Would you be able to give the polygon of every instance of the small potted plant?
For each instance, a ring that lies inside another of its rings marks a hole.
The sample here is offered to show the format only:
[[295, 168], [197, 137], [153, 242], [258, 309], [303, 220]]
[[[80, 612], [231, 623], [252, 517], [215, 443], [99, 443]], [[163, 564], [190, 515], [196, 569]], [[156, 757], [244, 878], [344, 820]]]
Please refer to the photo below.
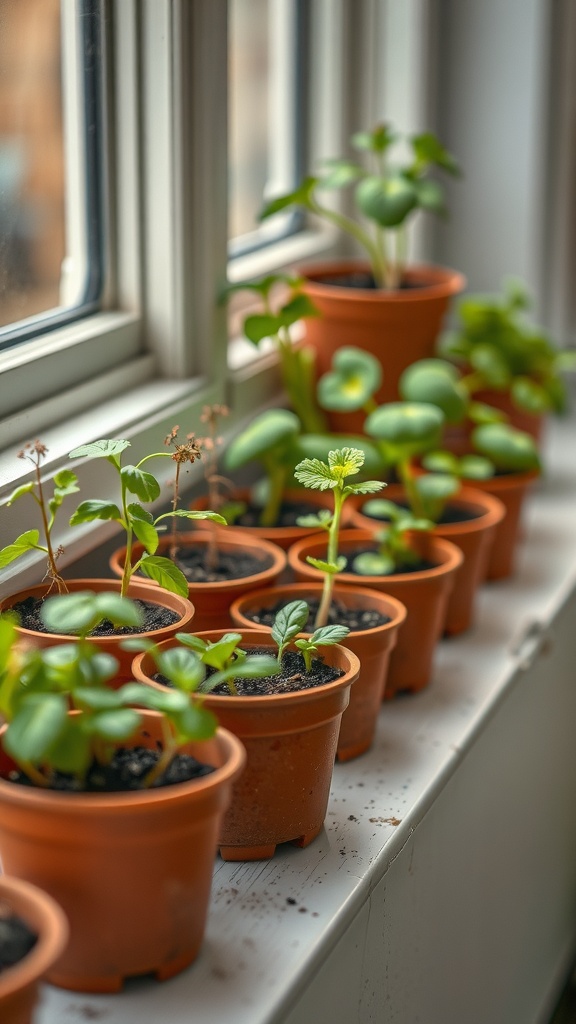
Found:
[[[344, 261], [299, 268], [306, 281], [305, 290], [322, 316], [306, 321], [306, 343], [315, 349], [318, 375], [328, 370], [335, 352], [344, 345], [354, 344], [373, 353], [386, 369], [377, 403], [397, 398], [397, 379], [404, 368], [415, 360], [434, 353], [434, 343], [450, 298], [464, 288], [464, 276], [451, 270], [430, 266], [406, 267], [407, 229], [417, 211], [445, 213], [443, 190], [430, 173], [439, 170], [452, 175], [459, 173], [456, 162], [432, 133], [426, 132], [404, 139], [387, 124], [378, 124], [370, 131], [357, 132], [350, 140], [360, 159], [345, 157], [328, 161], [316, 176], [307, 176], [294, 192], [267, 201], [260, 217], [264, 219], [290, 207], [299, 207], [331, 224], [357, 245], [368, 262]], [[321, 198], [326, 191], [353, 188], [354, 217], [346, 216]], [[408, 148], [408, 159], [394, 159], [397, 142]], [[357, 422], [350, 421], [344, 430], [358, 431]], [[331, 429], [338, 429], [330, 419]]]
[[[110, 565], [116, 576], [132, 579], [137, 572], [145, 572], [159, 583], [177, 581], [178, 592], [184, 594], [194, 606], [196, 623], [199, 629], [216, 628], [230, 623], [228, 609], [234, 596], [274, 581], [285, 567], [285, 554], [273, 543], [241, 537], [234, 533], [224, 535], [220, 532], [204, 530], [193, 533], [174, 531], [159, 539], [155, 524], [163, 519], [176, 517], [226, 528], [226, 519], [220, 513], [203, 508], [177, 509], [179, 477], [177, 472], [173, 485], [172, 509], [153, 522], [141, 523], [138, 515], [132, 525], [137, 541], [129, 537], [128, 542], [112, 553]], [[172, 457], [178, 470], [182, 464], [202, 457], [201, 439], [197, 440], [191, 434], [183, 444], [178, 442], [178, 427], [174, 427], [166, 439], [166, 446], [172, 450], [162, 454]], [[84, 502], [73, 521], [79, 522], [91, 517], [108, 516], [107, 508]], [[149, 566], [162, 567], [153, 577]], [[119, 509], [114, 506], [114, 515], [118, 514], [125, 521]], [[156, 550], [164, 551], [164, 556], [157, 556]], [[124, 514], [130, 516], [131, 505]]]
[[[381, 456], [397, 479], [387, 493], [391, 500], [406, 501], [416, 517], [433, 520], [436, 534], [457, 544], [466, 558], [458, 573], [448, 608], [446, 632], [452, 634], [464, 631], [472, 624], [476, 591], [485, 578], [497, 532], [505, 518], [505, 507], [497, 497], [473, 485], [494, 473], [494, 467], [484, 455], [478, 453], [431, 464], [431, 450], [441, 446], [449, 426], [471, 414], [472, 405], [466, 391], [460, 386], [458, 373], [449, 363], [434, 359], [422, 360], [407, 368], [401, 376], [399, 386], [403, 401], [378, 407], [374, 399], [380, 372], [373, 356], [351, 347], [337, 354], [331, 371], [319, 380], [318, 391], [321, 404], [340, 409], [360, 409], [366, 414], [365, 429], [379, 446]], [[370, 502], [354, 515], [355, 526], [369, 529], [380, 516], [387, 517], [387, 507]], [[474, 415], [487, 421], [501, 414], [475, 402]]]
[[[434, 649], [444, 630], [448, 600], [456, 572], [464, 559], [461, 552], [455, 545], [432, 535], [433, 522], [416, 517], [406, 510], [398, 510], [398, 519], [387, 527], [381, 539], [375, 539], [374, 530], [356, 529], [343, 531], [339, 541], [339, 561], [335, 562], [324, 541], [316, 537], [305, 538], [292, 546], [288, 553], [288, 560], [297, 580], [317, 580], [325, 573], [338, 573], [338, 580], [348, 586], [366, 585], [371, 589], [385, 592], [400, 601], [407, 608], [407, 616], [391, 656], [386, 686], [386, 697], [402, 690], [418, 691], [428, 684], [431, 672]], [[308, 487], [329, 488], [332, 475], [332, 466], [305, 459], [294, 471]], [[387, 559], [375, 560], [364, 556], [381, 556], [387, 540]], [[397, 507], [390, 503], [392, 511]]]
[[[0, 854], [5, 872], [36, 882], [62, 906], [70, 924], [70, 944], [47, 975], [54, 984], [82, 991], [117, 991], [126, 977], [150, 972], [162, 979], [179, 972], [196, 957], [203, 936], [220, 822], [231, 791], [231, 784], [242, 768], [245, 753], [236, 738], [217, 727], [216, 719], [194, 692], [196, 686], [190, 682], [188, 693], [160, 691], [133, 682], [111, 687], [118, 662], [87, 639], [88, 625], [79, 630], [77, 642], [42, 649], [23, 644], [10, 616], [0, 616], [0, 711], [5, 723], [0, 734]], [[86, 601], [92, 601], [92, 621], [101, 615], [97, 600], [77, 593], [48, 598], [41, 609], [49, 628], [72, 629], [85, 617]], [[116, 595], [107, 613], [115, 623], [124, 621], [129, 600]], [[198, 661], [197, 682], [203, 677]]]
[[[134, 677], [153, 684], [159, 668], [161, 685], [171, 658], [177, 661], [179, 673], [171, 671], [175, 684], [187, 689], [185, 652], [195, 653], [215, 672], [200, 689], [209, 689], [204, 706], [214, 711], [222, 725], [240, 738], [247, 750], [247, 768], [236, 785], [231, 803], [222, 825], [219, 844], [221, 856], [227, 860], [256, 860], [272, 858], [278, 844], [289, 842], [305, 847], [320, 833], [326, 813], [341, 718], [359, 671], [358, 657], [338, 642], [346, 637], [348, 629], [337, 624], [318, 629], [310, 636], [300, 635], [309, 612], [305, 602], [293, 602], [278, 614], [273, 630], [207, 631], [193, 635], [185, 634], [140, 653], [134, 660]], [[264, 671], [254, 670], [254, 659], [264, 659]], [[129, 642], [132, 649], [143, 645]], [[276, 669], [270, 673], [270, 660]], [[191, 649], [186, 652], [177, 643]]]
[[[486, 571], [487, 579], [502, 579], [512, 574], [520, 531], [522, 507], [531, 486], [541, 471], [541, 461], [537, 443], [533, 436], [504, 421], [507, 415], [473, 396], [473, 384], [451, 364], [440, 358], [416, 362], [405, 371], [400, 380], [400, 392], [406, 400], [426, 401], [438, 405], [446, 417], [442, 450], [428, 452], [422, 459], [422, 466], [429, 471], [456, 474], [469, 486], [497, 498], [505, 506], [506, 514], [496, 525]], [[454, 447], [452, 430], [464, 429], [464, 445]]]
[[[367, 471], [374, 473], [381, 469], [381, 460], [376, 446], [367, 438], [342, 438], [327, 434], [302, 434], [298, 419], [290, 409], [274, 408], [260, 413], [238, 434], [232, 439], [224, 455], [224, 467], [228, 472], [236, 473], [252, 466], [258, 467], [260, 475], [251, 488], [241, 488], [232, 492], [236, 501], [232, 502], [233, 516], [230, 525], [262, 540], [269, 540], [286, 550], [298, 539], [316, 530], [317, 526], [312, 521], [307, 527], [303, 517], [317, 511], [319, 507], [329, 507], [330, 502], [323, 493], [311, 495], [296, 480], [293, 472], [295, 464], [305, 457], [326, 457], [329, 449], [337, 442], [343, 446], [355, 444], [363, 449]], [[207, 495], [193, 503], [193, 508], [205, 508], [210, 500]], [[225, 506], [219, 509], [225, 517], [229, 514]], [[345, 522], [351, 514], [345, 509]]]
[[525, 316], [531, 305], [529, 293], [521, 281], [511, 279], [505, 281], [500, 295], [469, 295], [458, 304], [458, 324], [439, 338], [438, 347], [440, 354], [453, 361], [464, 370], [462, 382], [469, 393], [503, 410], [512, 424], [539, 439], [543, 418], [548, 413], [565, 411], [567, 395], [563, 372], [576, 367], [576, 352], [558, 349], [542, 328], [530, 322]]
[[346, 562], [338, 553], [342, 516], [347, 499], [356, 494], [375, 493], [386, 485], [379, 481], [350, 482], [350, 478], [361, 471], [364, 460], [363, 453], [355, 448], [330, 451], [328, 464], [309, 459], [297, 472], [301, 483], [308, 487], [321, 486], [332, 498], [332, 513], [325, 509], [307, 520], [308, 524], [328, 533], [328, 547], [326, 561], [316, 560], [312, 563], [323, 575], [323, 584], [313, 582], [281, 584], [246, 596], [234, 602], [231, 608], [232, 620], [241, 628], [265, 627], [272, 629], [275, 617], [287, 602], [299, 599], [304, 601], [309, 612], [301, 627], [310, 633], [331, 623], [340, 623], [350, 628], [345, 644], [360, 660], [360, 675], [351, 692], [350, 702], [343, 715], [337, 746], [337, 760], [346, 761], [363, 753], [372, 746], [379, 709], [384, 696], [389, 659], [397, 639], [398, 632], [406, 617], [406, 608], [393, 597], [364, 587], [339, 587], [335, 583]]
[[42, 978], [58, 959], [65, 947], [68, 937], [68, 925], [62, 909], [48, 894], [26, 881], [4, 875], [0, 879], [0, 1019], [7, 1024], [31, 1024]]
[[[149, 460], [167, 453], [156, 453], [146, 456], [135, 465], [122, 465], [122, 454], [131, 446], [128, 440], [102, 440], [78, 448], [69, 454], [71, 458], [105, 458], [113, 468], [118, 478], [120, 497], [119, 503], [105, 499], [91, 499], [80, 503], [70, 518], [70, 525], [81, 525], [95, 521], [114, 521], [126, 532], [126, 551], [131, 551], [135, 536], [142, 541], [142, 552], [137, 562], [126, 554], [120, 573], [121, 583], [106, 578], [64, 580], [55, 568], [55, 556], [52, 536], [56, 514], [65, 496], [78, 490], [75, 475], [66, 469], [55, 475], [52, 497], [48, 497], [40, 475], [40, 460], [46, 449], [37, 442], [33, 447], [35, 466], [34, 479], [18, 488], [10, 498], [10, 503], [28, 493], [39, 506], [45, 537], [44, 545], [39, 544], [38, 531], [28, 531], [0, 553], [0, 558], [7, 564], [33, 547], [48, 552], [47, 582], [10, 595], [0, 603], [1, 610], [12, 609], [19, 615], [20, 628], [28, 638], [41, 645], [59, 644], [68, 639], [65, 635], [48, 630], [41, 614], [42, 602], [55, 589], [72, 592], [90, 590], [103, 596], [110, 592], [118, 592], [137, 601], [139, 611], [130, 623], [124, 623], [121, 629], [152, 633], [158, 640], [168, 637], [191, 622], [195, 610], [189, 599], [186, 579], [169, 558], [158, 557], [159, 534], [163, 521], [175, 516], [184, 516], [190, 519], [211, 518], [224, 522], [216, 513], [209, 511], [195, 512], [175, 508], [155, 518], [145, 506], [160, 497], [160, 483], [143, 465]], [[118, 657], [120, 663], [118, 678], [129, 674], [130, 663], [119, 647], [118, 636], [105, 619], [98, 627], [98, 636], [93, 638], [98, 645]], [[149, 584], [150, 580], [160, 585], [153, 590]]]

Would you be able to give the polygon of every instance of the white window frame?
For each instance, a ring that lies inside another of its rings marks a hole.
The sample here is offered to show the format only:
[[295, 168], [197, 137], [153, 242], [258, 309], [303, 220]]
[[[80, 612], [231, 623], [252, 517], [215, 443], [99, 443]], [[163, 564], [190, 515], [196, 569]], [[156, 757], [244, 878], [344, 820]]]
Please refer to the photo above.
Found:
[[[254, 413], [254, 409], [279, 398], [280, 384], [275, 357], [256, 354], [250, 366], [229, 372], [226, 310], [214, 301], [227, 277], [240, 272], [239, 260], [227, 274], [227, 75], [227, 0], [102, 0], [106, 21], [104, 44], [108, 70], [105, 95], [110, 164], [107, 170], [105, 233], [110, 270], [102, 311], [2, 355], [0, 363], [2, 393], [11, 399], [0, 422], [0, 503], [26, 475], [28, 466], [15, 455], [24, 442], [39, 436], [49, 449], [45, 472], [48, 477], [67, 463], [67, 452], [77, 444], [101, 437], [125, 436], [133, 442], [135, 458], [161, 447], [162, 439], [175, 423], [196, 425], [204, 402], [226, 402], [233, 408], [229, 430]], [[348, 134], [344, 113], [334, 119], [342, 89], [346, 48], [344, 24], [349, 0], [313, 0], [313, 24], [320, 47], [315, 76], [324, 61], [324, 81], [311, 83], [315, 100], [311, 122], [317, 154], [335, 155]], [[334, 233], [317, 226], [266, 250], [262, 272], [334, 250]], [[69, 531], [62, 523], [63, 568], [110, 535], [110, 527], [103, 524]], [[1, 510], [1, 544], [37, 525], [33, 510], [25, 501]], [[106, 464], [76, 464], [83, 496], [106, 496], [111, 483]], [[3, 572], [0, 594], [14, 590], [14, 576], [23, 585], [37, 580], [43, 563], [33, 555]], [[331, 48], [323, 31], [328, 19], [339, 46]], [[328, 116], [319, 118], [319, 104], [329, 104]]]

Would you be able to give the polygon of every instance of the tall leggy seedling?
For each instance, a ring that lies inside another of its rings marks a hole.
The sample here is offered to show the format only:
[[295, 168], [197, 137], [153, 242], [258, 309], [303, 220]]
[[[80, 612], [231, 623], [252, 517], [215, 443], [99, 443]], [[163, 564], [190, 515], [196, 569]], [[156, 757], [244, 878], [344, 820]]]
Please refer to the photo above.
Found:
[[316, 628], [326, 625], [333, 592], [334, 576], [346, 567], [346, 559], [338, 554], [338, 543], [342, 511], [347, 497], [354, 494], [375, 494], [387, 485], [383, 482], [375, 480], [348, 483], [348, 478], [359, 473], [364, 463], [364, 453], [358, 449], [345, 447], [328, 452], [328, 463], [318, 459], [305, 459], [296, 466], [294, 473], [297, 480], [305, 487], [318, 490], [332, 490], [334, 499], [333, 511], [323, 510], [316, 514], [299, 518], [300, 525], [321, 527], [328, 532], [328, 544], [326, 560], [321, 560], [308, 556], [308, 562], [323, 573], [324, 579], [322, 595], [315, 623]]

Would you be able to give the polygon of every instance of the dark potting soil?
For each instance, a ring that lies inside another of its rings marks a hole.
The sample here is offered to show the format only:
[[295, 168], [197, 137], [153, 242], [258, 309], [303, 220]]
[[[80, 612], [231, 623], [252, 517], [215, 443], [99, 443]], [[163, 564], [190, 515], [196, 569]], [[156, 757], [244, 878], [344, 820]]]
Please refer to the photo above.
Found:
[[[318, 513], [318, 506], [310, 502], [303, 500], [300, 502], [286, 501], [281, 504], [278, 520], [275, 524], [276, 527], [289, 527], [298, 526], [298, 517]], [[262, 510], [262, 506], [252, 505], [248, 505], [244, 512], [235, 521], [235, 525], [246, 527], [256, 527], [260, 525], [260, 517]]]
[[26, 956], [37, 942], [37, 936], [18, 915], [14, 914], [7, 902], [0, 900], [0, 972], [16, 964]]
[[[303, 657], [299, 652], [287, 651], [283, 654], [281, 674], [275, 676], [253, 679], [241, 679], [235, 680], [237, 695], [246, 697], [272, 695], [310, 689], [327, 684], [342, 676], [345, 671], [326, 665], [320, 656], [313, 658], [311, 671], [307, 673]], [[270, 654], [270, 648], [260, 647], [245, 648], [247, 655]], [[230, 696], [230, 691], [224, 683], [210, 692], [215, 695]], [[155, 681], [171, 687], [170, 682], [158, 672], [153, 677]], [[216, 670], [208, 668], [207, 678]]]
[[[374, 278], [370, 272], [357, 270], [344, 274], [323, 274], [322, 277], [313, 278], [313, 280], [322, 285], [330, 285], [347, 288], [358, 289], [369, 289], [376, 290], [377, 287]], [[407, 281], [403, 281], [398, 290], [411, 290], [415, 288], [427, 287], [427, 282]]]
[[[178, 621], [178, 615], [169, 609], [153, 603], [136, 600], [135, 602], [144, 613], [144, 625], [139, 627], [116, 627], [108, 620], [103, 621], [90, 635], [95, 636], [119, 636], [128, 635], [155, 630], [172, 625]], [[12, 606], [12, 610], [18, 614], [20, 627], [43, 633], [50, 633], [40, 617], [40, 613], [44, 598], [28, 597]]]
[[[356, 632], [374, 628], [390, 622], [390, 617], [386, 616], [374, 609], [360, 609], [348, 607], [335, 599], [330, 606], [328, 617], [328, 624], [336, 624], [347, 626], [351, 632]], [[248, 613], [248, 617], [257, 625], [272, 626], [276, 615], [286, 604], [286, 600], [280, 600], [273, 606]], [[313, 632], [315, 620], [319, 605], [319, 600], [306, 598], [309, 609], [309, 617], [303, 628], [303, 632]]]
[[[153, 768], [159, 757], [159, 751], [138, 746], [133, 748], [117, 748], [110, 763], [103, 766], [93, 761], [83, 784], [67, 773], [55, 772], [48, 789], [67, 792], [110, 792], [143, 791], [142, 780]], [[192, 756], [185, 754], [176, 754], [167, 769], [153, 784], [150, 788], [159, 788], [169, 786], [199, 778], [213, 772], [214, 768], [198, 761]], [[26, 786], [35, 785], [23, 773], [16, 769], [8, 775], [9, 781]]]
[[206, 564], [206, 554], [205, 549], [184, 548], [179, 550], [175, 563], [185, 576], [188, 581], [193, 583], [220, 582], [252, 576], [261, 572], [270, 567], [272, 561], [266, 556], [255, 556], [239, 548], [229, 552], [223, 550], [219, 551], [216, 565], [210, 569]]
[[[310, 689], [327, 684], [342, 676], [345, 671], [328, 666], [320, 657], [313, 658], [311, 671], [306, 673], [304, 659], [298, 651], [286, 651], [282, 657], [282, 672], [277, 676], [253, 679], [239, 679], [235, 681], [236, 689], [239, 696], [254, 696], [273, 695]], [[264, 647], [245, 648], [248, 655], [270, 653], [270, 649]], [[218, 695], [231, 695], [225, 683], [213, 689], [212, 693]]]

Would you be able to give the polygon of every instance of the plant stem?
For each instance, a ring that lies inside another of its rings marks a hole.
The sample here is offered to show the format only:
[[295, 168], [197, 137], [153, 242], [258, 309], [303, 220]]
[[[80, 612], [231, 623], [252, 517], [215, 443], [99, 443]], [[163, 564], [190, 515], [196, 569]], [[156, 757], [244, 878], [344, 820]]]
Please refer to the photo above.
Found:
[[133, 532], [127, 506], [127, 491], [126, 486], [122, 480], [121, 487], [121, 495], [123, 518], [126, 531], [126, 552], [121, 581], [121, 596], [126, 598], [133, 570], [131, 562], [132, 554]]
[[264, 464], [268, 476], [270, 491], [265, 505], [260, 516], [260, 525], [264, 527], [273, 526], [277, 525], [280, 513], [283, 495], [285, 488], [287, 471], [286, 468], [273, 459], [265, 459]]
[[176, 746], [170, 725], [164, 717], [161, 721], [163, 747], [162, 752], [159, 756], [155, 765], [142, 781], [143, 788], [150, 788], [153, 784], [168, 768], [174, 756], [176, 750]]
[[34, 496], [39, 506], [43, 525], [44, 534], [46, 542], [46, 551], [48, 559], [48, 570], [47, 575], [53, 581], [51, 585], [56, 584], [59, 594], [67, 592], [67, 588], [59, 574], [56, 564], [56, 560], [51, 541], [51, 525], [48, 520], [42, 484], [39, 459], [35, 464], [35, 469], [36, 483], [38, 491], [38, 497]]
[[372, 241], [369, 235], [362, 228], [349, 218], [328, 208], [323, 207], [314, 200], [311, 200], [309, 207], [312, 212], [334, 223], [338, 228], [353, 237], [361, 245], [368, 255], [375, 280], [378, 276], [380, 263], [380, 256], [377, 248]]
[[398, 468], [398, 473], [405, 490], [407, 499], [411, 510], [414, 515], [426, 518], [426, 513], [415, 485], [416, 477], [410, 458], [399, 461]]
[[[338, 544], [341, 515], [345, 497], [342, 486], [334, 488], [334, 510], [328, 533], [327, 563], [334, 564], [338, 561]], [[334, 573], [324, 573], [323, 590], [315, 621], [315, 629], [327, 624], [334, 585]]]

